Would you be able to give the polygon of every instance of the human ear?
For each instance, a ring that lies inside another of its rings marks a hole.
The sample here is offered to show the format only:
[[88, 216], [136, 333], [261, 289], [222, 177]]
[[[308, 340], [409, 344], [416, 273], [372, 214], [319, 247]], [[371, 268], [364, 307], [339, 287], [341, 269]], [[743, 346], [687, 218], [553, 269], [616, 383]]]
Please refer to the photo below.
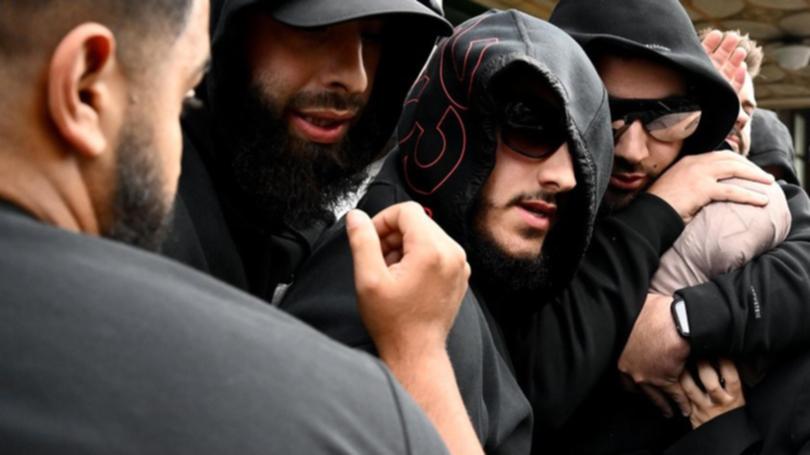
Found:
[[79, 154], [88, 158], [96, 157], [104, 153], [108, 146], [110, 132], [105, 129], [105, 116], [114, 115], [124, 107], [115, 102], [115, 80], [117, 63], [115, 54], [116, 42], [113, 33], [105, 26], [94, 23], [85, 23], [71, 30], [59, 43], [52, 56], [48, 74], [48, 100], [49, 114], [62, 138]]

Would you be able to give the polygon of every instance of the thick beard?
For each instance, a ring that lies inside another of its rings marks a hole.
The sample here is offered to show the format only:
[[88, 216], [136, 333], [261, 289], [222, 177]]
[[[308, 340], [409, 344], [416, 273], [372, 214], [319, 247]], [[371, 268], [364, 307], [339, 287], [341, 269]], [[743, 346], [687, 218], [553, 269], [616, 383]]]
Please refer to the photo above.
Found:
[[[319, 221], [329, 221], [333, 217], [331, 210], [361, 185], [367, 176], [366, 169], [377, 154], [374, 146], [377, 129], [373, 123], [374, 115], [364, 115], [363, 120], [352, 128], [346, 138], [337, 145], [325, 145], [308, 142], [291, 135], [286, 124], [278, 113], [283, 111], [274, 100], [266, 98], [258, 87], [250, 87], [240, 93], [220, 93], [223, 103], [219, 103], [215, 122], [220, 129], [218, 149], [219, 158], [230, 172], [230, 179], [241, 200], [258, 219], [270, 223], [281, 221], [294, 228], [305, 228]], [[222, 89], [227, 92], [236, 91], [237, 84], [226, 84]]]
[[549, 257], [541, 252], [536, 258], [523, 258], [513, 257], [503, 250], [489, 232], [485, 230], [480, 221], [485, 218], [488, 205], [479, 193], [476, 204], [472, 208], [468, 225], [472, 227], [468, 233], [468, 246], [467, 251], [473, 274], [473, 279], [482, 285], [486, 292], [492, 292], [500, 294], [515, 294], [541, 292], [551, 288], [552, 262]]
[[[153, 252], [158, 252], [168, 232], [173, 213], [173, 208], [165, 194], [161, 166], [154, 158], [155, 154], [150, 131], [140, 122], [128, 121], [121, 134], [121, 140], [117, 150], [117, 178], [110, 225], [103, 230], [102, 236]], [[135, 119], [131, 115], [129, 120]]]

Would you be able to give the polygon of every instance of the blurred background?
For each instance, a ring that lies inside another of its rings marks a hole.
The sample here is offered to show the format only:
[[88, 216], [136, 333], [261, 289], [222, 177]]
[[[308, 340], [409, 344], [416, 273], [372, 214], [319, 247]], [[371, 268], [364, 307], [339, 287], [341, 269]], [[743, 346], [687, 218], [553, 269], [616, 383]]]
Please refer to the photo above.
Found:
[[[760, 106], [777, 111], [781, 119], [791, 129], [797, 154], [796, 167], [803, 185], [807, 188], [809, 166], [807, 166], [808, 146], [808, 124], [810, 117], [810, 0], [681, 0], [697, 29], [711, 27], [727, 30], [739, 30], [750, 35], [765, 49], [765, 59], [761, 75], [755, 81], [757, 100]], [[444, 0], [444, 6], [448, 19], [457, 24], [490, 8], [506, 9], [511, 8], [518, 9], [546, 20], [556, 4], [557, 0]]]

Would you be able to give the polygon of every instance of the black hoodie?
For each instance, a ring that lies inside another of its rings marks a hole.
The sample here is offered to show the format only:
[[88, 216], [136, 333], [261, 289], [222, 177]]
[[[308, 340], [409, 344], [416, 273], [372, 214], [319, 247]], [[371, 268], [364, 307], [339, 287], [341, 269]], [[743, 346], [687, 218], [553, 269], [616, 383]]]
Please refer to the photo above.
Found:
[[[523, 329], [511, 331], [518, 377], [533, 404], [536, 417], [536, 453], [596, 454], [662, 450], [688, 430], [688, 422], [678, 419], [667, 421], [643, 396], [623, 393], [615, 365], [648, 291], [650, 279], [658, 267], [658, 260], [680, 234], [684, 225], [672, 208], [656, 197], [642, 193], [626, 210], [599, 219], [591, 245], [571, 286], [524, 323]], [[768, 253], [739, 270], [723, 275], [704, 285], [679, 291], [689, 306], [692, 353], [708, 357], [719, 355], [744, 356], [805, 345], [810, 339], [810, 316], [805, 303], [810, 297], [810, 201], [799, 187], [783, 185], [794, 221], [787, 241], [779, 248]], [[716, 87], [717, 97], [704, 98], [704, 117], [700, 124], [716, 131], [704, 133], [700, 147], [693, 140], [684, 152], [698, 153], [712, 150], [726, 135], [740, 106], [726, 95], [733, 93], [712, 68], [681, 5], [673, 0], [561, 0], [550, 21], [559, 24], [590, 50], [600, 51], [615, 45], [623, 51], [637, 52], [682, 69], [696, 86]], [[713, 108], [715, 122], [706, 123], [706, 106]], [[711, 89], [698, 90], [698, 94], [711, 95]]]
[[654, 60], [675, 68], [685, 77], [691, 92], [698, 100], [702, 111], [701, 121], [695, 133], [684, 142], [683, 153], [702, 153], [715, 150], [731, 129], [737, 116], [739, 101], [732, 88], [715, 69], [697, 38], [692, 24], [686, 12], [677, 0], [563, 0], [558, 3], [549, 20], [572, 36], [590, 54], [619, 50]]
[[[373, 214], [397, 202], [419, 200], [445, 230], [462, 244], [467, 244], [467, 220], [470, 207], [494, 165], [495, 142], [492, 122], [488, 120], [500, 76], [520, 67], [549, 84], [564, 106], [568, 140], [574, 163], [577, 184], [566, 213], [560, 213], [560, 224], [554, 227], [545, 245], [559, 244], [553, 251], [567, 254], [556, 258], [561, 266], [557, 275], [562, 281], [574, 271], [589, 239], [600, 198], [605, 190], [613, 153], [606, 93], [589, 61], [577, 44], [557, 28], [516, 11], [486, 13], [459, 26], [452, 37], [443, 41], [407, 98], [404, 114], [397, 127], [401, 145], [393, 152], [358, 207]], [[527, 453], [530, 440], [530, 411], [504, 359], [499, 328], [489, 310], [498, 308], [481, 304], [478, 284], [475, 274], [471, 284], [474, 291], [466, 296], [447, 344], [468, 412], [488, 453]], [[350, 345], [373, 349], [358, 317], [353, 289], [350, 252], [342, 223], [328, 233], [281, 304], [283, 308], [335, 338]]]
[[751, 131], [751, 147], [748, 158], [753, 162], [764, 169], [777, 171], [780, 178], [791, 184], [799, 185], [794, 163], [795, 155], [792, 136], [787, 128], [773, 111], [759, 108], [755, 110], [751, 120], [752, 124]]
[[[297, 268], [310, 253], [312, 246], [328, 222], [319, 222], [305, 228], [296, 229], [286, 225], [280, 218], [270, 219], [260, 216], [243, 195], [223, 159], [222, 140], [215, 140], [214, 114], [222, 97], [217, 96], [222, 84], [236, 80], [232, 73], [246, 66], [244, 49], [240, 49], [244, 15], [259, 9], [271, 12], [293, 0], [221, 0], [212, 3], [212, 70], [198, 92], [205, 101], [205, 107], [187, 110], [183, 118], [184, 138], [183, 172], [180, 180], [173, 231], [164, 247], [165, 254], [271, 302], [277, 284], [291, 282]], [[373, 113], [379, 126], [370, 140], [372, 148], [381, 152], [392, 133], [401, 110], [401, 102], [430, 52], [438, 35], [449, 33], [449, 25], [441, 16], [441, 10], [433, 1], [418, 1], [426, 6], [425, 13], [391, 13], [397, 2], [380, 2], [392, 20], [386, 25], [392, 28], [385, 43], [375, 83], [366, 112]], [[420, 33], [403, 33], [409, 28], [419, 29]], [[413, 3], [417, 0], [402, 0], [402, 4]]]
[[[469, 247], [469, 215], [476, 198], [494, 165], [495, 136], [492, 125], [493, 96], [499, 76], [514, 67], [522, 66], [549, 84], [562, 103], [577, 183], [546, 242], [547, 254], [555, 266], [552, 281], [559, 286], [568, 283], [588, 245], [601, 198], [607, 187], [612, 160], [612, 137], [608, 124], [607, 96], [593, 68], [578, 46], [554, 27], [511, 13], [517, 17], [516, 25], [490, 30], [496, 16], [485, 16], [461, 26], [452, 39], [441, 47], [408, 99], [397, 129], [400, 142], [395, 157], [398, 173], [411, 197], [427, 208], [439, 225], [463, 246]], [[479, 36], [499, 36], [489, 42]]]

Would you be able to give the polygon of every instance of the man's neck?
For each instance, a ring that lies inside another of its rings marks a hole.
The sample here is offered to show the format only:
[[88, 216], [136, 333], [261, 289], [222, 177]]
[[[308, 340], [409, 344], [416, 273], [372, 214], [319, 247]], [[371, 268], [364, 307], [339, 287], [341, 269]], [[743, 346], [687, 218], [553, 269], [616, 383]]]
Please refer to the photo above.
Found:
[[20, 208], [42, 222], [70, 231], [98, 235], [100, 231], [97, 217], [89, 193], [76, 164], [69, 161], [73, 158], [64, 158], [60, 161], [54, 160], [41, 164], [37, 162], [23, 151], [6, 151], [0, 151], [0, 198]]

